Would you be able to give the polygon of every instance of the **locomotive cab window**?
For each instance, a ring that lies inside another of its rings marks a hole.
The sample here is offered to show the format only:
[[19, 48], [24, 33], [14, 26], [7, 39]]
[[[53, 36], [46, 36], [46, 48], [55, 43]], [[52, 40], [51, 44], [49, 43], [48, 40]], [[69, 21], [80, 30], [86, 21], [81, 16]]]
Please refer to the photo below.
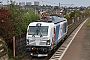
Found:
[[48, 34], [48, 26], [29, 26], [29, 30], [28, 35], [38, 35], [47, 36]]

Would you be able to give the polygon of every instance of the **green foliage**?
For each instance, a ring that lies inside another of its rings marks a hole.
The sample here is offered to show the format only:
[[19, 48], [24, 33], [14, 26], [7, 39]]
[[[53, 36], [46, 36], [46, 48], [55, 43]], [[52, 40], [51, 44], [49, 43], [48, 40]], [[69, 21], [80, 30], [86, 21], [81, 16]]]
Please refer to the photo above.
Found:
[[[13, 4], [10, 4], [8, 7], [8, 11], [10, 12], [11, 16], [10, 17], [12, 20], [13, 25], [14, 27], [13, 26], [14, 31], [14, 35], [18, 34], [17, 33], [18, 30], [21, 34], [20, 28], [21, 27], [16, 25], [19, 25], [20, 22], [19, 21], [21, 13], [20, 12], [18, 7]], [[16, 30], [16, 28], [17, 28], [17, 29]]]
[[88, 10], [85, 10], [84, 15], [86, 15], [90, 14], [90, 10], [86, 9]]
[[68, 27], [71, 27], [72, 25], [73, 24], [69, 24]]
[[69, 14], [70, 16], [70, 18], [75, 17], [75, 11], [73, 11]]
[[12, 20], [13, 26], [14, 24], [13, 30], [14, 28], [15, 34], [14, 32], [15, 35], [25, 33], [26, 30], [29, 23], [34, 21], [38, 19], [39, 19], [39, 15], [36, 15], [34, 11], [32, 10], [24, 10], [18, 9], [20, 8], [14, 5], [15, 4], [10, 4], [8, 8], [9, 12], [11, 13], [11, 17], [10, 17]]
[[[38, 19], [39, 19], [39, 15], [36, 15], [34, 11], [35, 10], [23, 10], [18, 8], [20, 7], [13, 5], [15, 4], [10, 4], [8, 7], [8, 11], [10, 12], [10, 16], [8, 17], [12, 20], [9, 20], [12, 22], [13, 26], [14, 33], [13, 31], [14, 35], [16, 35], [20, 34], [25, 33], [26, 30], [29, 23], [34, 21]], [[10, 57], [13, 57], [12, 52], [12, 48], [9, 48], [12, 46], [8, 46], [9, 50], [8, 49], [9, 55], [9, 56], [11, 59], [9, 60], [13, 60], [14, 59]], [[19, 58], [23, 57], [25, 55], [21, 55], [15, 58], [15, 60], [17, 60]]]
[[34, 12], [31, 10], [27, 10], [20, 13], [22, 13], [20, 16], [19, 20], [15, 20], [17, 21], [13, 24], [15, 24], [16, 34], [20, 34], [25, 33], [26, 30], [29, 23], [34, 21], [38, 19], [39, 19], [39, 15], [36, 15], [35, 12]]
[[89, 27], [90, 27], [90, 22], [86, 25]]
[[79, 11], [81, 10], [76, 10], [75, 13], [75, 17], [82, 15], [83, 14]]
[[63, 16], [65, 17], [63, 18], [70, 19], [70, 15], [68, 14], [67, 14]]
[[83, 14], [79, 11], [81, 10], [74, 10], [76, 11], [72, 11], [69, 15], [70, 15], [70, 18], [75, 17], [82, 15]]
[[35, 21], [35, 20], [39, 19], [39, 16], [35, 14], [36, 13], [31, 10], [26, 11], [28, 12], [23, 13], [22, 17], [21, 17], [24, 23], [27, 25], [31, 22]]

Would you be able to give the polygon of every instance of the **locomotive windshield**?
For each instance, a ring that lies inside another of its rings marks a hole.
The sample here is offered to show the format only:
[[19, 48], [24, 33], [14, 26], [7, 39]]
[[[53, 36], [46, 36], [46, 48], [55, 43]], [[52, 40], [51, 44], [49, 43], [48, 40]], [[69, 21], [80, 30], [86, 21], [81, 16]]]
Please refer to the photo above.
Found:
[[48, 26], [29, 26], [29, 30], [28, 35], [41, 35], [39, 36], [43, 35], [41, 36], [47, 36], [48, 34]]

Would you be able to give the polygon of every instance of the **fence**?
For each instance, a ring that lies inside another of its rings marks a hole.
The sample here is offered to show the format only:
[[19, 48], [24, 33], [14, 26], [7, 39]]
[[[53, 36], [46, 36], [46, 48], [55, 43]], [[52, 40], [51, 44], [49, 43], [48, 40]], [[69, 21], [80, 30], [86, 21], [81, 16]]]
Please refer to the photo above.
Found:
[[21, 54], [26, 51], [26, 43], [25, 34], [20, 34], [22, 35], [14, 36], [13, 39], [13, 55], [14, 57], [20, 54]]

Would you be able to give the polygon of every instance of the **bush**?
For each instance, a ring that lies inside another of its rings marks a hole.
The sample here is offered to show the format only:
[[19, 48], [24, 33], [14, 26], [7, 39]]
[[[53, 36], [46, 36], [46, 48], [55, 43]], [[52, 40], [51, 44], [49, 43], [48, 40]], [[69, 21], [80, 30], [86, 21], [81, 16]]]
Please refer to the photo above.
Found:
[[90, 20], [87, 25], [87, 27], [90, 27]]
[[26, 10], [22, 12], [21, 11], [20, 18], [19, 19], [14, 21], [14, 26], [16, 33], [16, 34], [20, 34], [25, 33], [26, 30], [29, 23], [37, 20], [38, 18], [39, 20], [39, 15], [36, 15], [34, 11], [30, 10]]

